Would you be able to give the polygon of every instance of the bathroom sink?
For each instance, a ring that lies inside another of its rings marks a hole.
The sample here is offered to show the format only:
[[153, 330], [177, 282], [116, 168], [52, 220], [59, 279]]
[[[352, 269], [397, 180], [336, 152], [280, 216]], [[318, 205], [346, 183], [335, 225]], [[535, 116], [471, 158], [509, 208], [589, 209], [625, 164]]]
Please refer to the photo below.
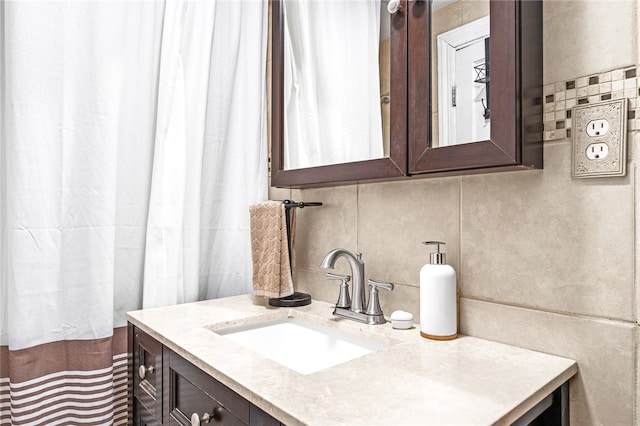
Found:
[[212, 326], [207, 327], [214, 332], [282, 365], [302, 374], [310, 374], [360, 357], [387, 347], [389, 342], [384, 342], [351, 333], [310, 320], [290, 315], [278, 318], [264, 319], [241, 325], [228, 327]]

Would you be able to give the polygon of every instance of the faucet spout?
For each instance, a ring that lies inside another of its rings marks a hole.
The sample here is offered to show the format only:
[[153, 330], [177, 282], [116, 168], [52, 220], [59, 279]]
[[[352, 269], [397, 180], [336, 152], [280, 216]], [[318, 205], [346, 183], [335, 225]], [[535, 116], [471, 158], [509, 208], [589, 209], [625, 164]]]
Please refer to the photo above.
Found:
[[364, 313], [366, 304], [364, 290], [364, 279], [365, 275], [364, 268], [364, 263], [361, 258], [362, 254], [358, 253], [355, 255], [349, 251], [344, 249], [338, 248], [327, 253], [321, 263], [320, 267], [323, 269], [334, 269], [335, 263], [339, 257], [344, 257], [348, 262], [350, 266], [352, 275], [352, 284], [351, 311], [359, 313]]

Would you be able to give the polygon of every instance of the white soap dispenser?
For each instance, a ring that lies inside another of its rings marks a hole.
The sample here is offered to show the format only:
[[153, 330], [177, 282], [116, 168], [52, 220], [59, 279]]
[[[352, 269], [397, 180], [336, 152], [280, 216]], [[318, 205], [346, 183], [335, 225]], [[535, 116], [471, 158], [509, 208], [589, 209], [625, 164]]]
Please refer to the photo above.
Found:
[[446, 244], [438, 241], [426, 241], [422, 244], [437, 246], [437, 252], [430, 254], [430, 263], [424, 265], [420, 272], [420, 333], [422, 337], [438, 340], [451, 340], [457, 338], [457, 287], [455, 270], [451, 266], [446, 264], [445, 253], [440, 253], [440, 245]]

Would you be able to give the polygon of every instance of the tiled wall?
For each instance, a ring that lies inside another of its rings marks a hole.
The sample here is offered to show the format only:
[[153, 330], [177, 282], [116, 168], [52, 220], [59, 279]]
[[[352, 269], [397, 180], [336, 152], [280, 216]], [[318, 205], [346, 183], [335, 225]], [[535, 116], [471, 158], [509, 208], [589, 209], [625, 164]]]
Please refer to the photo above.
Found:
[[[339, 291], [336, 283], [326, 281], [318, 263], [329, 250], [340, 247], [363, 252], [368, 277], [395, 282], [396, 290], [380, 295], [385, 313], [401, 308], [418, 314], [419, 269], [428, 260], [428, 250], [419, 243], [430, 238], [447, 241], [448, 260], [458, 271], [460, 293], [460, 326], [463, 333], [577, 359], [580, 371], [571, 384], [571, 425], [638, 425], [638, 303], [636, 270], [640, 265], [635, 236], [639, 215], [640, 186], [636, 182], [638, 130], [629, 130], [629, 160], [627, 177], [572, 180], [570, 171], [571, 141], [565, 133], [570, 127], [566, 114], [572, 99], [589, 98], [624, 90], [627, 80], [634, 79], [626, 71], [639, 68], [638, 0], [544, 1], [544, 54], [545, 96], [554, 95], [546, 105], [544, 171], [524, 171], [299, 190], [272, 189], [272, 198], [324, 202], [324, 207], [298, 211], [296, 286], [318, 299], [334, 302]], [[629, 111], [637, 111], [637, 91], [635, 102]], [[636, 120], [628, 129], [638, 129]], [[566, 87], [573, 80], [576, 88]], [[564, 120], [564, 128], [556, 128]]]
[[599, 102], [624, 98], [628, 99], [628, 117], [627, 129], [631, 131], [640, 129], [640, 70], [635, 66], [622, 68], [551, 84], [544, 85], [544, 141], [549, 141], [567, 138], [571, 138], [572, 118], [572, 108], [577, 105], [590, 104]]

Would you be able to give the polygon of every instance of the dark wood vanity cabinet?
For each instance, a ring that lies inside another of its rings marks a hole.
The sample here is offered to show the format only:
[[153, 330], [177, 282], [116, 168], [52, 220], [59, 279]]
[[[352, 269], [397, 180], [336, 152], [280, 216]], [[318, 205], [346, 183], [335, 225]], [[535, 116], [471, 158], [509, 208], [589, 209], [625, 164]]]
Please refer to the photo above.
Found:
[[129, 330], [133, 356], [133, 425], [191, 425], [193, 419], [200, 424], [234, 426], [248, 425], [255, 426], [279, 426], [281, 423], [227, 387], [174, 352], [165, 347], [146, 333], [130, 325]]
[[[186, 426], [194, 424], [236, 426], [246, 425], [257, 426], [283, 426], [280, 422], [247, 400], [141, 330], [130, 324], [128, 328], [130, 350], [133, 354], [133, 360], [131, 364], [133, 380], [133, 415], [128, 424], [155, 426], [161, 425]], [[516, 426], [569, 426], [569, 382], [567, 381], [532, 407], [511, 425]], [[371, 396], [371, 403], [377, 403], [376, 396]]]
[[133, 345], [133, 361], [132, 365], [133, 389], [133, 394], [137, 410], [133, 410], [137, 414], [135, 424], [144, 425], [163, 425], [163, 355], [164, 348], [160, 343], [139, 329], [129, 326], [130, 341]]
[[170, 351], [168, 364], [169, 384], [169, 425], [190, 425], [193, 413], [197, 415], [202, 423], [206, 423], [207, 418], [211, 419], [209, 423], [232, 426], [241, 425], [277, 426], [281, 423], [263, 411], [177, 354]]

